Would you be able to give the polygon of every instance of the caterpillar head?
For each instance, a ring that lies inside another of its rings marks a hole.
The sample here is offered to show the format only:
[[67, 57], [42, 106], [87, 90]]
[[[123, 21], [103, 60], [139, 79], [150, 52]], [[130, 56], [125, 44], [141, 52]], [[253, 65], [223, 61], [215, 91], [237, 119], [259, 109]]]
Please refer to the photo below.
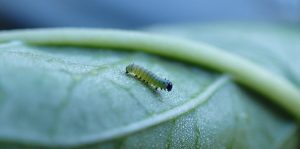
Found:
[[167, 91], [171, 91], [173, 86], [172, 84], [173, 83], [167, 80], [166, 81], [166, 89]]

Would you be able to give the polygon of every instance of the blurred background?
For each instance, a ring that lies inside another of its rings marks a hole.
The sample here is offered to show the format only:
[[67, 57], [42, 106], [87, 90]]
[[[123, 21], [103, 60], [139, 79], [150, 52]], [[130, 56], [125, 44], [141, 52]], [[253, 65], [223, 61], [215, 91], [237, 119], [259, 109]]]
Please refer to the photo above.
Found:
[[268, 22], [285, 23], [300, 24], [300, 0], [187, 0], [164, 0], [160, 1], [146, 0], [131, 0], [129, 1], [115, 0], [31, 0], [0, 0], [0, 29], [28, 28], [45, 27], [62, 27], [66, 26], [83, 27], [121, 28], [126, 29], [132, 29], [161, 24], [195, 23], [218, 22]]

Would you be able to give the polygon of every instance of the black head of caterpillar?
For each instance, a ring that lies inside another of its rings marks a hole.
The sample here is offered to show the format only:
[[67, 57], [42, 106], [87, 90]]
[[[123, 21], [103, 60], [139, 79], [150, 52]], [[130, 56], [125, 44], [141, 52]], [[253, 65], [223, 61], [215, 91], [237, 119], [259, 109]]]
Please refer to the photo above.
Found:
[[173, 86], [172, 82], [168, 80], [160, 78], [158, 76], [151, 72], [147, 70], [140, 66], [133, 64], [131, 64], [126, 67], [126, 73], [132, 75], [140, 80], [144, 82], [150, 86], [151, 86], [157, 89], [159, 88], [163, 90], [171, 91]]
[[167, 91], [171, 91], [173, 86], [172, 82], [168, 80], [165, 80], [165, 84], [166, 88]]

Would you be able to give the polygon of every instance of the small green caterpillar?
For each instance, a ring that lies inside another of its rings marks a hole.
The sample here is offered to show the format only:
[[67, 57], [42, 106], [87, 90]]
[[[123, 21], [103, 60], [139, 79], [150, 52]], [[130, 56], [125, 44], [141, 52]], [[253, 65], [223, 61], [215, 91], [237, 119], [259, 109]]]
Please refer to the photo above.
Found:
[[171, 91], [173, 86], [171, 82], [168, 80], [160, 78], [153, 73], [147, 70], [140, 66], [133, 64], [131, 64], [126, 67], [126, 73], [134, 76], [140, 80], [146, 83], [150, 86], [154, 87], [156, 89], [160, 88], [160, 89], [164, 90]]

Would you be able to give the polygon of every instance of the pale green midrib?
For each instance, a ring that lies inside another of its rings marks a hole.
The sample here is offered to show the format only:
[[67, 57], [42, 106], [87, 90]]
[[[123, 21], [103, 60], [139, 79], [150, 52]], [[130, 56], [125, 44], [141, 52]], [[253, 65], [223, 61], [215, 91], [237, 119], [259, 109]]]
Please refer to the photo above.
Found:
[[115, 129], [111, 129], [105, 132], [101, 132], [101, 133], [95, 135], [91, 135], [84, 137], [79, 137], [79, 139], [70, 138], [70, 140], [67, 139], [69, 138], [64, 138], [64, 140], [58, 139], [60, 140], [55, 141], [55, 146], [67, 146], [67, 147], [87, 144], [104, 142], [107, 141], [123, 137], [146, 129], [160, 124], [169, 120], [177, 118], [177, 117], [182, 115], [185, 113], [189, 112], [195, 108], [206, 102], [217, 91], [222, 88], [222, 86], [226, 84], [230, 79], [229, 77], [224, 75], [217, 79], [211, 84], [202, 92], [193, 98], [182, 104], [164, 112], [160, 113], [157, 114], [140, 121], [121, 127], [119, 127]]
[[182, 39], [164, 36], [154, 35], [130, 31], [92, 29], [64, 28], [62, 29], [51, 29], [29, 30], [14, 31], [0, 32], [0, 42], [15, 40], [21, 40], [31, 44], [54, 45], [91, 46], [102, 48], [123, 49], [141, 51], [152, 53], [185, 61], [209, 67], [213, 69], [227, 73], [231, 75], [233, 79], [246, 86], [268, 97], [274, 102], [282, 106], [299, 120], [300, 120], [300, 92], [298, 88], [283, 78], [275, 75], [259, 66], [247, 60], [219, 49], [215, 47], [198, 42], [194, 42]]

